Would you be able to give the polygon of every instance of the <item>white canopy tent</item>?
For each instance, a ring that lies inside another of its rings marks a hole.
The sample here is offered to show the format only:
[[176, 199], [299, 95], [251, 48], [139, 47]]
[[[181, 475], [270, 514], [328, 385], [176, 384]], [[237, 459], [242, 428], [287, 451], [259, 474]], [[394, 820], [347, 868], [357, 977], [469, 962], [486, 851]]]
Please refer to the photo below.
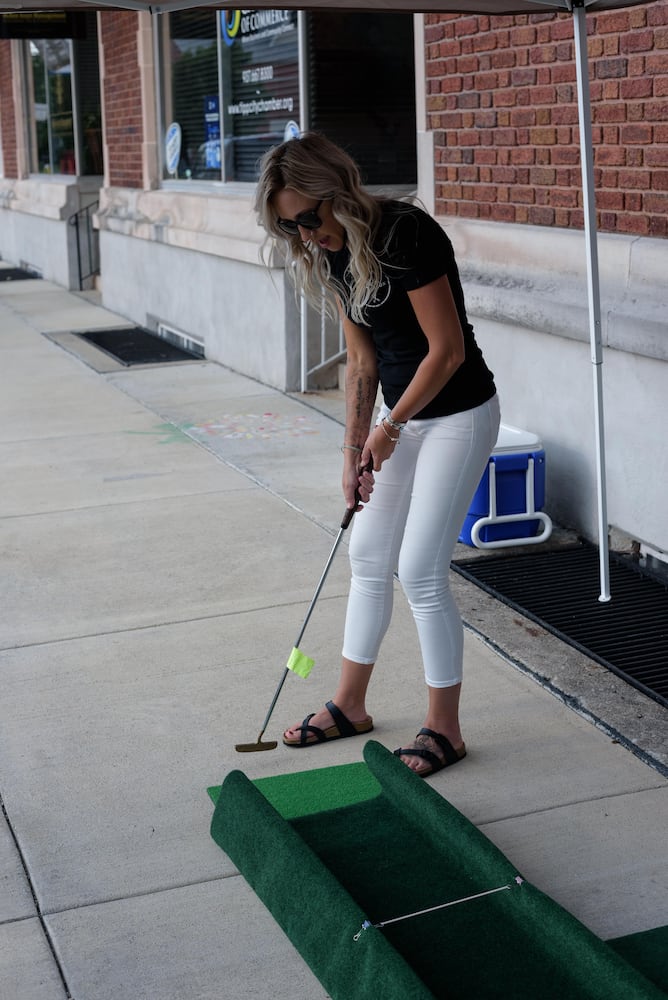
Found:
[[[461, 14], [518, 15], [566, 12], [572, 16], [574, 28], [578, 100], [589, 313], [589, 333], [594, 389], [594, 429], [596, 442], [596, 464], [600, 589], [599, 602], [610, 601], [608, 534], [603, 406], [601, 315], [589, 77], [587, 49], [586, 15], [588, 11], [614, 10], [638, 5], [649, 0], [421, 0], [418, 4], [403, 0], [303, 0], [256, 0], [254, 8], [309, 9], [345, 9], [362, 11]], [[89, 0], [0, 0], [0, 11], [81, 10], [127, 9], [161, 13], [203, 6], [234, 10], [237, 4], [224, 2], [208, 4], [197, 0], [159, 0], [155, 3], [145, 0]]]
[[[405, 0], [311, 0], [302, 3], [297, 0], [281, 0], [279, 9], [337, 10], [346, 9], [371, 12], [398, 11], [417, 13], [487, 14], [496, 15], [571, 12], [578, 7], [593, 11], [612, 10], [636, 5], [649, 0], [452, 0], [422, 0], [418, 3], [410, 3]], [[160, 13], [197, 7], [205, 7], [215, 9], [236, 9], [236, 4], [225, 2], [204, 3], [200, 0], [163, 0], [154, 4], [147, 0], [10, 0], [0, 0], [0, 11], [102, 10], [106, 8], [136, 10]], [[255, 9], [277, 8], [277, 1], [265, 2], [261, 0], [255, 4]]]

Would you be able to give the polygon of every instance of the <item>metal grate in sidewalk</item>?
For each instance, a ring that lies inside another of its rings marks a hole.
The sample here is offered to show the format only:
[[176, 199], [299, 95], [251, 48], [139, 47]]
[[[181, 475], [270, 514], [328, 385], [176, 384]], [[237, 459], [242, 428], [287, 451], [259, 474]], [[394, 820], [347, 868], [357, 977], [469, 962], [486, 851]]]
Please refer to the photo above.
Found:
[[585, 543], [565, 549], [458, 560], [451, 565], [455, 571], [598, 662], [659, 703], [668, 706], [668, 586], [643, 572], [629, 561], [610, 553], [610, 586], [612, 598], [607, 604], [599, 602], [598, 550]]
[[21, 268], [11, 267], [0, 267], [0, 281], [31, 280], [35, 280], [40, 278], [40, 275]]
[[86, 332], [79, 334], [81, 338], [93, 344], [125, 366], [155, 364], [196, 360], [202, 360], [202, 355], [185, 349], [140, 327], [129, 327]]

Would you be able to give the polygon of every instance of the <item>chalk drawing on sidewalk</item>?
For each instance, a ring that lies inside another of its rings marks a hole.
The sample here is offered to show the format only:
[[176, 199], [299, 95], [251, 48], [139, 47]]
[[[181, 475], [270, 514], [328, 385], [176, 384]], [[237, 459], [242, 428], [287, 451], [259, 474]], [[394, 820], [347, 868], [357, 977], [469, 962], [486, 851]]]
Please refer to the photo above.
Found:
[[186, 428], [182, 428], [169, 422], [166, 422], [155, 425], [155, 429], [148, 431], [127, 430], [127, 434], [160, 438], [155, 442], [161, 445], [168, 444], [189, 442], [189, 437], [185, 432]]
[[299, 437], [320, 433], [311, 423], [306, 415], [296, 416], [266, 412], [262, 414], [224, 414], [217, 418], [190, 425], [186, 429], [191, 436], [212, 437], [220, 437], [230, 440], [264, 440], [277, 437]]
[[194, 423], [178, 423], [166, 422], [155, 425], [154, 429], [145, 431], [129, 430], [125, 433], [136, 435], [154, 437], [159, 445], [187, 442], [193, 440], [205, 440], [213, 437], [229, 440], [265, 440], [280, 437], [301, 437], [320, 433], [305, 414], [296, 416], [267, 412], [260, 414], [251, 413], [243, 414], [223, 414], [215, 418], [207, 419]]

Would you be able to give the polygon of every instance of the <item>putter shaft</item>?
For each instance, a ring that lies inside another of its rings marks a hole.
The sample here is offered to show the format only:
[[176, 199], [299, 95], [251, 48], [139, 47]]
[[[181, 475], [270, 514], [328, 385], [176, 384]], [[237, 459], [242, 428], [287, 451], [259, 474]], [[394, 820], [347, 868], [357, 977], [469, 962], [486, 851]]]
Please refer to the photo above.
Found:
[[[323, 586], [344, 533], [352, 521], [356, 508], [347, 508], [341, 523], [340, 528], [320, 578], [298, 635], [293, 646], [298, 648], [314, 608]], [[266, 729], [290, 669], [286, 666], [276, 689], [257, 740], [256, 744], [236, 744], [235, 749], [239, 752], [249, 752], [273, 749], [277, 746], [277, 741], [262, 742], [262, 737]], [[371, 471], [373, 466], [372, 461], [365, 467], [365, 471]], [[356, 502], [360, 496], [356, 494]]]

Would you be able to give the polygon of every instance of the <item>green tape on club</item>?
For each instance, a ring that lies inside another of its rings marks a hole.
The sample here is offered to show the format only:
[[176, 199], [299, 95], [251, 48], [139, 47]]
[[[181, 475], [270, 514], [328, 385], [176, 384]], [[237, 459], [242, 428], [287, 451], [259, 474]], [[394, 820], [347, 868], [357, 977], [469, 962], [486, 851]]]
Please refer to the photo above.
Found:
[[296, 674], [304, 678], [308, 677], [314, 665], [314, 660], [308, 657], [300, 651], [297, 647], [293, 648], [287, 663], [287, 668], [291, 670]]

